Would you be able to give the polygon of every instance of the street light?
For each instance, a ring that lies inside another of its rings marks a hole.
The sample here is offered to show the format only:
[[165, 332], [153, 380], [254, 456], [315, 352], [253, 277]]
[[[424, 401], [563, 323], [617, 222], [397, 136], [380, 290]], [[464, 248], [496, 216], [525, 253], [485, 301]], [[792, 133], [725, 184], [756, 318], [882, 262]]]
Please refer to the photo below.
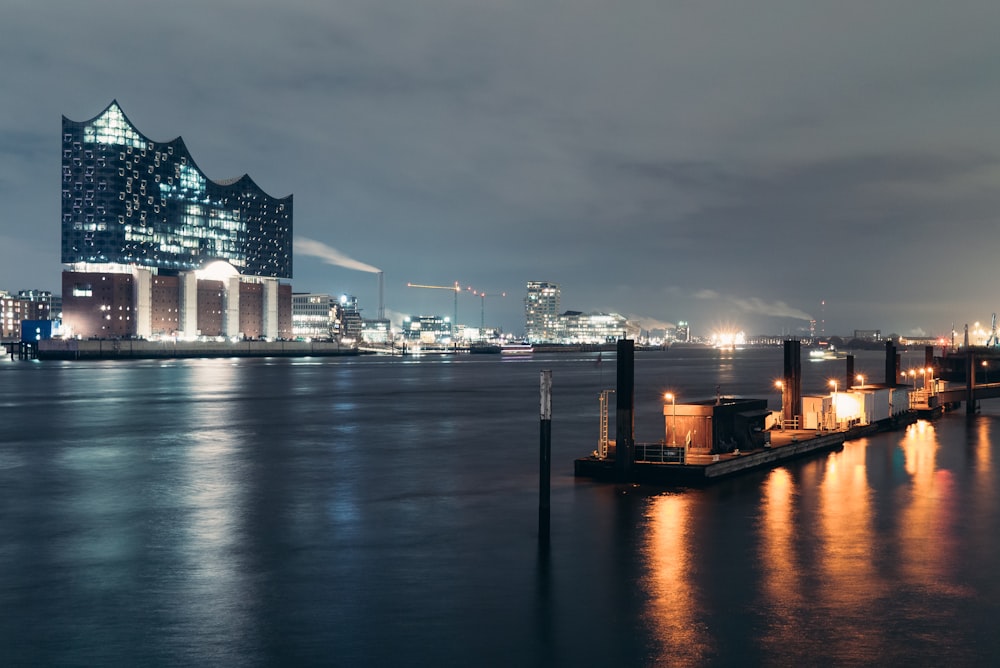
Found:
[[785, 386], [782, 380], [775, 381], [775, 386], [780, 390], [781, 394], [781, 403], [782, 407], [781, 414], [781, 429], [784, 430], [785, 420]]
[[671, 446], [676, 446], [676, 396], [672, 393], [664, 393], [664, 399], [671, 402], [672, 406], [671, 436]]
[[836, 380], [830, 380], [829, 383], [833, 388], [832, 403], [832, 409], [834, 421], [834, 425], [837, 426], [837, 389], [838, 385]]
[[864, 382], [865, 378], [863, 374], [859, 374], [856, 376], [856, 380], [858, 380], [860, 384], [860, 387], [864, 388]]

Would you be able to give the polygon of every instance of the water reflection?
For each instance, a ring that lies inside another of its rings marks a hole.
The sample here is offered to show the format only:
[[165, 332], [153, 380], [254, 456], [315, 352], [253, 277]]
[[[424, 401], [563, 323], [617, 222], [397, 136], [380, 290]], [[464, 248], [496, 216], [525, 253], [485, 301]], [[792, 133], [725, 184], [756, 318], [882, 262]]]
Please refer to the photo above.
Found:
[[178, 418], [201, 428], [189, 433], [189, 442], [179, 444], [178, 476], [173, 489], [164, 491], [173, 498], [171, 504], [185, 509], [177, 519], [176, 534], [166, 537], [174, 551], [169, 567], [175, 571], [177, 604], [173, 609], [178, 617], [176, 624], [187, 632], [207, 635], [199, 641], [217, 651], [236, 638], [244, 644], [252, 634], [249, 573], [239, 556], [238, 546], [243, 539], [241, 522], [247, 491], [240, 461], [233, 396], [239, 389], [239, 368], [224, 361], [201, 361], [191, 364], [185, 385], [192, 393], [191, 400], [184, 403]]
[[695, 611], [699, 609], [694, 573], [696, 566], [693, 561], [691, 505], [695, 496], [691, 494], [672, 494], [653, 498], [648, 512], [649, 530], [644, 550], [649, 569], [647, 592], [649, 599], [649, 628], [655, 643], [661, 643], [659, 656], [668, 657], [670, 666], [688, 666], [703, 665], [709, 649], [709, 639], [704, 628], [699, 625]]
[[954, 554], [954, 524], [957, 512], [955, 497], [955, 482], [951, 472], [937, 467], [939, 446], [935, 426], [925, 420], [909, 426], [900, 446], [904, 454], [905, 469], [909, 477], [908, 499], [900, 508], [899, 537], [899, 567], [904, 578], [912, 585], [945, 592], [954, 586], [949, 582]]
[[796, 550], [798, 516], [796, 483], [787, 469], [779, 468], [770, 472], [763, 488], [762, 513], [760, 528], [760, 557], [762, 572], [762, 589], [765, 611], [770, 621], [761, 643], [772, 652], [780, 651], [786, 655], [807, 658], [809, 643], [800, 644], [808, 635], [803, 627], [803, 611], [809, 602], [805, 595], [801, 559]]
[[996, 491], [995, 481], [992, 477], [992, 454], [991, 433], [992, 419], [980, 418], [976, 423], [976, 429], [970, 434], [971, 458], [974, 465], [973, 469], [975, 496], [981, 501], [981, 505], [992, 507]]
[[819, 489], [818, 539], [820, 552], [816, 556], [817, 592], [813, 605], [823, 606], [828, 617], [838, 620], [837, 637], [851, 638], [850, 645], [842, 644], [829, 648], [843, 660], [847, 651], [854, 660], [864, 659], [877, 660], [885, 642], [881, 627], [870, 623], [870, 611], [886, 594], [886, 587], [876, 567], [878, 556], [875, 549], [876, 533], [874, 526], [873, 493], [868, 483], [865, 463], [869, 443], [867, 439], [850, 442], [841, 452], [829, 458], [826, 472]]

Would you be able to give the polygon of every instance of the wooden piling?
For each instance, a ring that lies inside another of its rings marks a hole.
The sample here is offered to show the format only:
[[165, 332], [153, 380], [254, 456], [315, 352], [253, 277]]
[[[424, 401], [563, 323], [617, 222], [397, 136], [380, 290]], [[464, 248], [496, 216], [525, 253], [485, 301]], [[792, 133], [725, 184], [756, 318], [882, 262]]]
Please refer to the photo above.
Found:
[[783, 425], [793, 425], [801, 414], [801, 342], [797, 340], [785, 340], [784, 345], [784, 357], [782, 403], [782, 415]]
[[540, 444], [539, 467], [539, 540], [542, 545], [548, 545], [550, 533], [550, 483], [551, 461], [551, 370], [542, 370], [540, 374]]
[[620, 339], [617, 343], [616, 438], [615, 467], [620, 481], [627, 482], [631, 480], [631, 472], [634, 455], [634, 342], [629, 339]]

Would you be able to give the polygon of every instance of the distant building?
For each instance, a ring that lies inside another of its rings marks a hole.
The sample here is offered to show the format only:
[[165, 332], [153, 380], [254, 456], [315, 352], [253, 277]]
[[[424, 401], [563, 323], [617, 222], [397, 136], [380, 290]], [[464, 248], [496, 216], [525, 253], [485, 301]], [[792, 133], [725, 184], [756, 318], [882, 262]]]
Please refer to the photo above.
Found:
[[527, 339], [532, 342], [554, 342], [559, 339], [560, 289], [557, 284], [539, 281], [529, 281], [527, 285], [527, 293], [525, 299], [525, 334]]
[[13, 338], [21, 336], [21, 322], [27, 320], [33, 321], [50, 320], [52, 316], [52, 295], [49, 291], [26, 290], [20, 290], [16, 296], [4, 291], [0, 291], [0, 338]]
[[876, 342], [882, 340], [881, 330], [854, 330], [854, 334], [853, 338], [864, 341], [872, 341]]
[[27, 319], [36, 320], [43, 320], [58, 319], [61, 311], [61, 298], [54, 297], [50, 291], [36, 290], [19, 290], [17, 298], [27, 303]]
[[624, 337], [629, 326], [627, 319], [620, 315], [599, 313], [586, 314], [575, 311], [568, 311], [560, 316], [557, 331], [561, 333], [560, 342], [572, 344], [596, 344], [612, 342]]
[[62, 117], [62, 260], [68, 267], [63, 276], [63, 322], [67, 333], [88, 337], [208, 336], [286, 338], [291, 336], [291, 287], [278, 282], [292, 276], [292, 195], [278, 199], [265, 194], [248, 176], [212, 182], [197, 167], [180, 137], [164, 143], [149, 140], [134, 127], [114, 101], [102, 113], [88, 121], [78, 122]]
[[5, 291], [0, 291], [0, 338], [8, 339], [20, 336], [20, 324], [22, 320], [26, 319], [25, 314], [26, 305], [23, 301]]
[[358, 299], [354, 296], [343, 294], [339, 299], [341, 323], [341, 337], [356, 342], [361, 340], [363, 325], [363, 320], [359, 306]]
[[408, 341], [428, 344], [450, 342], [452, 337], [451, 323], [449, 318], [441, 316], [405, 316], [402, 323], [402, 335]]
[[392, 341], [391, 325], [389, 320], [384, 318], [380, 319], [362, 319], [361, 340], [366, 343], [377, 344], [386, 344]]
[[690, 327], [688, 321], [679, 321], [676, 326], [672, 331], [671, 340], [675, 342], [690, 342], [691, 340]]
[[339, 299], [327, 294], [293, 293], [292, 298], [292, 332], [294, 337], [314, 339], [339, 339], [341, 325]]

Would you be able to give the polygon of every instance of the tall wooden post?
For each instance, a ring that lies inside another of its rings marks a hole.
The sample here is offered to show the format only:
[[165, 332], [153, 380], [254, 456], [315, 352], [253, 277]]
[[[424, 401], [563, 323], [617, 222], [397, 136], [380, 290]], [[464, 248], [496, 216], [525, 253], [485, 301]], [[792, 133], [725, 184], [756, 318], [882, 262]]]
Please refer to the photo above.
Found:
[[971, 415], [975, 414], [976, 410], [975, 391], [976, 379], [976, 372], [975, 355], [971, 350], [967, 350], [966, 371], [966, 379], [967, 383], [966, 392], [966, 414]]
[[801, 413], [801, 342], [797, 340], [785, 340], [784, 345], [784, 367], [782, 401], [782, 416], [783, 424], [792, 424]]
[[888, 387], [895, 387], [899, 382], [899, 364], [896, 353], [895, 347], [891, 340], [886, 340], [885, 345], [885, 382]]
[[634, 342], [629, 339], [621, 339], [617, 342], [616, 439], [615, 467], [620, 482], [630, 482], [634, 451]]
[[539, 469], [539, 544], [548, 545], [550, 530], [550, 482], [551, 460], [551, 370], [542, 370], [540, 376], [540, 446]]

